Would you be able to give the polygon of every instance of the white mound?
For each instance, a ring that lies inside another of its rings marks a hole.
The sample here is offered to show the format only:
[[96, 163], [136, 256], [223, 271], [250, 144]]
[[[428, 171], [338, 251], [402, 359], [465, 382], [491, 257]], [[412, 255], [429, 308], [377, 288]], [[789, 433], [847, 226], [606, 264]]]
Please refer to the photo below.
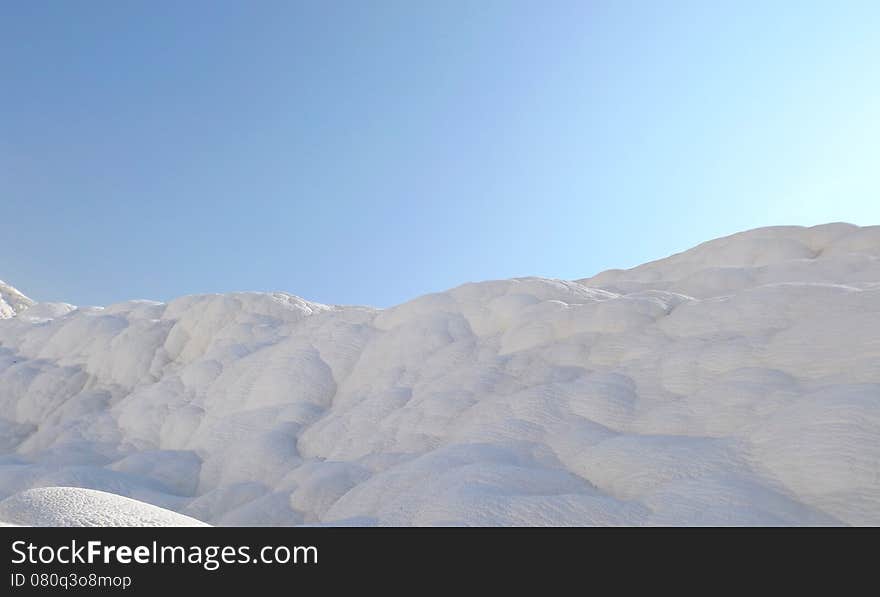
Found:
[[16, 289], [0, 280], [0, 319], [10, 318], [32, 306], [35, 303]]
[[28, 490], [0, 502], [0, 521], [25, 526], [205, 526], [204, 523], [189, 517], [145, 503], [101, 491], [68, 487], [50, 487]]
[[0, 498], [35, 487], [63, 485], [90, 488], [138, 499], [216, 524], [562, 525], [619, 524], [880, 524], [880, 228], [833, 224], [811, 228], [787, 227], [759, 229], [706, 243], [683, 253], [627, 271], [609, 271], [579, 282], [530, 278], [468, 284], [384, 310], [318, 305], [284, 293], [187, 296], [165, 304], [137, 300], [100, 309], [33, 305], [21, 315], [0, 321]]

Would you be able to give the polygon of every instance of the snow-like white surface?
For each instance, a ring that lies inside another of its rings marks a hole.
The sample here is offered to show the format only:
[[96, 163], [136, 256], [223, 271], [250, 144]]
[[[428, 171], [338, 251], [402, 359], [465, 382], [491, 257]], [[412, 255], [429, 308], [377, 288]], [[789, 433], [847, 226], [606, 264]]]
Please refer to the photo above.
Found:
[[128, 498], [96, 490], [66, 487], [47, 487], [27, 490], [0, 502], [0, 519], [8, 524], [27, 526], [206, 526], [203, 522], [168, 510]]
[[[215, 524], [673, 524], [880, 524], [880, 228], [833, 224], [810, 228], [782, 227], [759, 229], [705, 243], [689, 251], [627, 271], [612, 270], [578, 282], [530, 278], [468, 284], [384, 310], [320, 305], [283, 293], [242, 293], [183, 297], [166, 304], [136, 300], [99, 309], [36, 305], [0, 323], [0, 499], [36, 487], [77, 486], [131, 497]], [[70, 519], [59, 506], [58, 520]]]
[[0, 280], [0, 319], [5, 319], [10, 318], [32, 306], [35, 302], [11, 286]]

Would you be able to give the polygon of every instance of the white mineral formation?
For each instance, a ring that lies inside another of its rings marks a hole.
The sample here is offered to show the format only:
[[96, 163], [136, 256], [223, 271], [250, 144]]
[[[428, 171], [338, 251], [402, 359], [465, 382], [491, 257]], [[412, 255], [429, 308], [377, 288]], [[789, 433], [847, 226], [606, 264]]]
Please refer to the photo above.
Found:
[[284, 293], [241, 293], [182, 297], [169, 303], [133, 301], [100, 308], [34, 303], [12, 288], [0, 283], [0, 500], [0, 520], [15, 524], [197, 524], [190, 517], [213, 524], [552, 525], [880, 524], [880, 228], [833, 224], [809, 228], [777, 227], [742, 232], [630, 270], [612, 270], [578, 282], [529, 278], [468, 284], [386, 309], [321, 305]]
[[26, 490], [0, 503], [0, 518], [10, 524], [20, 523], [32, 526], [208, 526], [198, 520], [158, 507], [125, 497], [95, 490], [67, 487], [50, 487]]

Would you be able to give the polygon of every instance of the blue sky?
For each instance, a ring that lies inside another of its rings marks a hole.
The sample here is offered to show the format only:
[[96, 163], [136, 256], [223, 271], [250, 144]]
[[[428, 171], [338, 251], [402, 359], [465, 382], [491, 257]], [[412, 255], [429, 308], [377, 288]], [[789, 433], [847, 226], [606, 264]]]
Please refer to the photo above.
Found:
[[611, 267], [629, 267], [738, 230], [771, 224], [880, 223], [880, 2], [674, 2], [442, 1], [190, 2], [4, 2], [0, 8], [0, 276], [36, 299], [101, 305], [130, 298], [169, 299], [186, 293], [278, 289], [323, 302], [389, 305], [468, 281], [529, 275], [577, 279]]

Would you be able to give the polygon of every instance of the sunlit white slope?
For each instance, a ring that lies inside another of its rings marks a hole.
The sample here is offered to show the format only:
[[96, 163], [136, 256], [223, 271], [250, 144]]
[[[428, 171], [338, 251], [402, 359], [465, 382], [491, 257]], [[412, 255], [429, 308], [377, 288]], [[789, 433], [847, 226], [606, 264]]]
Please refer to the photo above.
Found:
[[36, 305], [0, 324], [0, 499], [35, 487], [68, 486], [90, 488], [130, 497], [216, 524], [799, 524], [880, 524], [880, 228], [833, 224], [811, 228], [785, 227], [754, 230], [704, 244], [683, 253], [630, 270], [606, 272], [578, 282], [530, 278], [468, 284], [384, 310], [320, 305], [283, 293], [241, 293], [182, 297], [167, 304], [134, 300], [102, 309]]
[[204, 526], [202, 522], [162, 508], [113, 494], [87, 489], [64, 487], [50, 487], [27, 490], [0, 502], [0, 520], [8, 524], [27, 526]]
[[23, 311], [34, 304], [32, 300], [13, 287], [0, 280], [0, 319], [10, 318]]

